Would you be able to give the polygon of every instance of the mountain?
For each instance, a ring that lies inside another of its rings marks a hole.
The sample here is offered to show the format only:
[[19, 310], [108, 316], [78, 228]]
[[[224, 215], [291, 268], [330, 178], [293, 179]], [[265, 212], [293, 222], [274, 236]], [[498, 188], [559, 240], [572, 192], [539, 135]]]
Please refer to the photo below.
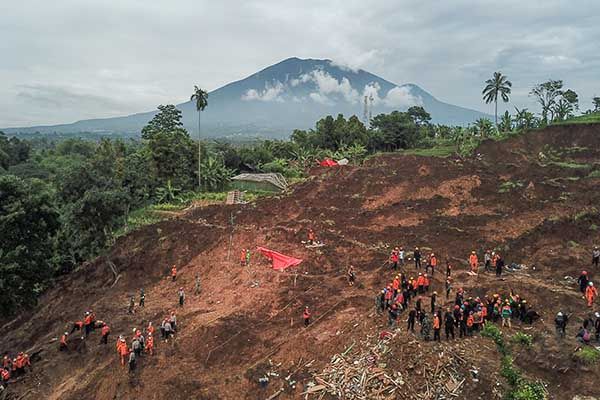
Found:
[[[373, 97], [369, 102], [373, 115], [399, 110], [404, 110], [413, 105], [422, 105], [432, 116], [433, 122], [456, 125], [465, 125], [483, 117], [491, 118], [487, 114], [441, 102], [417, 85], [411, 84], [397, 85], [361, 69], [353, 70], [336, 64], [329, 60], [290, 58], [262, 70], [244, 79], [226, 85], [209, 93], [209, 104], [202, 116], [202, 129], [205, 136], [253, 136], [286, 137], [295, 129], [305, 129], [313, 127], [316, 121], [327, 114], [357, 115], [362, 118], [364, 113], [364, 96]], [[84, 120], [69, 124], [2, 129], [7, 133], [72, 133], [83, 132], [106, 133], [137, 133], [157, 113], [153, 111], [120, 117]], [[193, 102], [187, 101], [176, 106], [182, 111], [184, 126], [192, 133], [197, 133], [197, 114]]]

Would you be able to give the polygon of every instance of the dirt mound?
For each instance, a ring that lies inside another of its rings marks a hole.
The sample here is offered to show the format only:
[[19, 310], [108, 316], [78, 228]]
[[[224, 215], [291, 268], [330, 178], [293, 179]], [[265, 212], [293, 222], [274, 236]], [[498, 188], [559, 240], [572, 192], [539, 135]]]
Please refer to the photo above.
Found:
[[[3, 325], [0, 351], [40, 351], [32, 371], [9, 386], [12, 398], [85, 399], [193, 398], [202, 399], [266, 399], [278, 392], [277, 399], [300, 398], [315, 375], [324, 372], [334, 354], [341, 354], [352, 344], [376, 337], [385, 327], [385, 320], [374, 315], [374, 294], [391, 280], [391, 272], [382, 266], [392, 246], [401, 245], [406, 249], [416, 246], [435, 251], [439, 260], [450, 259], [455, 265], [455, 286], [462, 285], [472, 297], [513, 290], [524, 296], [543, 317], [531, 328], [519, 325], [513, 329], [535, 334], [534, 347], [515, 354], [515, 361], [529, 377], [544, 380], [555, 399], [598, 394], [592, 383], [600, 377], [597, 369], [583, 366], [573, 359], [575, 327], [588, 312], [569, 276], [576, 276], [581, 268], [589, 268], [589, 251], [598, 238], [600, 193], [598, 178], [588, 177], [600, 161], [600, 130], [599, 126], [553, 127], [502, 142], [486, 141], [470, 159], [385, 155], [369, 160], [363, 167], [316, 168], [310, 179], [295, 186], [290, 196], [266, 198], [254, 204], [197, 208], [174, 219], [149, 226], [120, 239], [106, 255], [68, 275], [43, 296], [38, 307]], [[460, 394], [465, 398], [496, 397], [500, 394], [498, 356], [492, 342], [477, 336], [438, 345], [401, 333], [379, 368], [410, 383], [410, 393], [426, 397], [429, 388], [418, 386], [423, 373], [455, 354], [464, 359], [464, 366], [456, 370], [466, 378]], [[113, 338], [158, 320], [176, 309], [180, 331], [170, 343], [157, 343], [157, 355], [143, 357], [135, 374], [129, 374], [118, 364]], [[68, 322], [78, 319], [89, 308], [113, 327], [108, 347], [100, 346], [97, 332], [69, 353], [58, 353], [56, 341]], [[490, 247], [502, 251], [508, 263], [524, 264], [526, 268], [498, 279], [488, 273], [475, 278], [466, 275], [466, 257], [473, 248], [480, 252]], [[273, 271], [260, 255], [253, 253], [249, 267], [240, 267], [240, 249], [264, 246], [304, 260], [302, 264], [282, 273]], [[553, 316], [559, 308], [573, 312], [568, 338], [559, 343], [553, 332]], [[128, 296], [144, 287], [147, 306], [127, 314]], [[309, 249], [300, 244], [310, 226], [327, 246]], [[350, 262], [356, 267], [358, 284], [351, 288], [346, 284], [345, 271]], [[312, 307], [313, 323], [304, 329], [301, 316], [304, 305]], [[177, 308], [177, 289], [182, 285], [189, 296], [184, 307]], [[443, 293], [442, 273], [434, 276], [433, 289]], [[168, 276], [172, 264], [178, 266], [179, 276], [174, 284]], [[193, 294], [196, 273], [201, 277], [202, 294]], [[469, 369], [478, 368], [480, 382], [473, 381]], [[269, 382], [262, 388], [258, 379], [267, 377]]]

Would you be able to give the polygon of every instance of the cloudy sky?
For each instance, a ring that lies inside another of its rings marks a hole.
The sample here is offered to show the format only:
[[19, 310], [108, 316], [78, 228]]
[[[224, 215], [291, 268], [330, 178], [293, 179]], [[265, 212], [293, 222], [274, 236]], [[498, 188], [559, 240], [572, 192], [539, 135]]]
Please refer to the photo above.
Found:
[[566, 85], [579, 93], [584, 110], [591, 106], [591, 97], [600, 93], [600, 1], [512, 0], [395, 1], [315, 0], [296, 1], [278, 0], [237, 1], [231, 0], [102, 0], [21, 0], [0, 2], [0, 127], [64, 123], [81, 119], [122, 115], [154, 109], [157, 104], [187, 101], [194, 83], [211, 90], [289, 57], [326, 58], [351, 66], [365, 69], [397, 84], [416, 83], [442, 101], [489, 112], [493, 109], [481, 102], [482, 82], [496, 70], [503, 71], [513, 83], [512, 106], [537, 108], [527, 94], [534, 84], [550, 78], [564, 80]]

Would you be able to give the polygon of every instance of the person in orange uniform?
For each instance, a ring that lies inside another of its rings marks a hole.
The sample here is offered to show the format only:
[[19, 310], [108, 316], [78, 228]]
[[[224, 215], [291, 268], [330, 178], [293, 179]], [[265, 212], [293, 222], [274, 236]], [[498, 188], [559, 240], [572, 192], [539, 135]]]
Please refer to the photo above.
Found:
[[243, 267], [246, 265], [246, 250], [244, 249], [241, 250], [240, 259], [240, 266]]
[[308, 244], [311, 245], [315, 244], [316, 239], [315, 234], [312, 228], [311, 227], [308, 231]]
[[434, 342], [436, 339], [439, 343], [441, 341], [440, 334], [441, 327], [440, 322], [440, 318], [437, 313], [434, 313], [433, 320], [434, 337], [433, 338]]
[[64, 332], [64, 333], [61, 337], [59, 346], [59, 350], [62, 351], [66, 351], [68, 350], [67, 339], [69, 334], [68, 332]]
[[588, 307], [592, 307], [595, 299], [598, 295], [597, 289], [594, 286], [592, 281], [588, 282], [588, 287], [587, 287], [585, 292], [585, 296], [587, 300], [587, 305]]
[[151, 355], [153, 355], [154, 345], [154, 339], [152, 333], [148, 333], [148, 335], [146, 339], [145, 348], [146, 352], [150, 354]]
[[176, 281], [177, 275], [177, 268], [174, 264], [171, 269], [171, 277], [173, 282]]
[[470, 266], [473, 273], [477, 274], [478, 270], [478, 258], [475, 251], [472, 251], [470, 256], [469, 259]]
[[126, 363], [127, 358], [128, 360], [129, 350], [127, 344], [124, 337], [123, 339], [122, 335], [118, 340], [117, 345], [117, 351], [120, 357], [121, 361], [121, 364], [123, 367]]
[[148, 327], [146, 329], [147, 333], [150, 334], [154, 334], [155, 330], [155, 329], [151, 321], [148, 323]]
[[431, 276], [433, 277], [435, 270], [438, 264], [437, 259], [437, 258], [434, 253], [431, 253], [430, 258], [429, 265], [431, 268]]

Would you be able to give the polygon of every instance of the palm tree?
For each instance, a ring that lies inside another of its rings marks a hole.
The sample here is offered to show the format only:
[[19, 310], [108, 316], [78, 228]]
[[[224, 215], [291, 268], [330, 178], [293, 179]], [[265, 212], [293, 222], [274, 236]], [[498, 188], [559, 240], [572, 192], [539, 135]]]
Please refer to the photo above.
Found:
[[494, 72], [492, 79], [485, 80], [486, 85], [482, 92], [483, 100], [488, 104], [494, 101], [495, 105], [495, 120], [496, 128], [498, 127], [497, 114], [497, 108], [498, 95], [500, 94], [503, 101], [508, 103], [509, 99], [509, 95], [511, 92], [512, 83], [500, 72]]
[[201, 112], [205, 109], [208, 104], [208, 92], [194, 85], [194, 92], [191, 97], [190, 100], [195, 102], [198, 113], [198, 189], [201, 190], [201, 133], [201, 117], [200, 119]]

